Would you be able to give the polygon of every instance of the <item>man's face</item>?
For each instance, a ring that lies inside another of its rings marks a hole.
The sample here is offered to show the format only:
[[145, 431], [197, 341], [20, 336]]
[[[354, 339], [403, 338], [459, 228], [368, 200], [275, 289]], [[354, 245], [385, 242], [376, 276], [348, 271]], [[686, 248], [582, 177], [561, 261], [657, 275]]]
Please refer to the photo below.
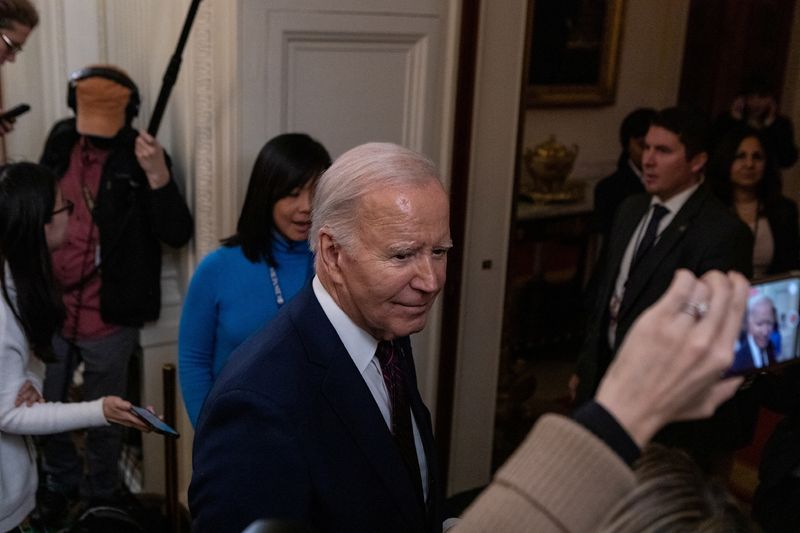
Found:
[[756, 345], [760, 348], [765, 349], [768, 345], [770, 335], [774, 329], [775, 321], [771, 304], [765, 300], [758, 303], [749, 311], [747, 325], [748, 333], [753, 339]]
[[11, 22], [10, 28], [0, 28], [0, 33], [5, 37], [0, 40], [0, 65], [6, 62], [14, 62], [17, 54], [25, 43], [31, 31], [30, 27], [22, 25], [16, 22]]
[[677, 134], [659, 126], [651, 126], [645, 137], [645, 149], [642, 157], [643, 169], [643, 180], [646, 191], [664, 201], [687, 189], [699, 181], [701, 171], [707, 159], [707, 154], [702, 152], [687, 160], [685, 148]]
[[420, 331], [424, 327], [427, 315], [445, 281], [448, 250], [451, 246], [448, 198], [439, 183], [432, 181], [422, 186], [407, 186], [376, 191], [363, 197], [358, 207], [357, 236], [352, 250], [339, 249], [337, 257], [339, 278], [335, 288], [339, 304], [354, 322], [379, 340], [389, 340]]

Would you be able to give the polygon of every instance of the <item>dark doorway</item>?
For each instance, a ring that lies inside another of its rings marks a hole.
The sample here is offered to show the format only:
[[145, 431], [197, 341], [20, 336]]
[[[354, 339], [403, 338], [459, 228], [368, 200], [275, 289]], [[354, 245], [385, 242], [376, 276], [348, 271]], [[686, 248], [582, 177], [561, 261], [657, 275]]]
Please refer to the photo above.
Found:
[[784, 81], [796, 0], [691, 0], [678, 103], [695, 107], [714, 117], [727, 110], [737, 95], [745, 78], [755, 75], [762, 77], [778, 90], [778, 98]]

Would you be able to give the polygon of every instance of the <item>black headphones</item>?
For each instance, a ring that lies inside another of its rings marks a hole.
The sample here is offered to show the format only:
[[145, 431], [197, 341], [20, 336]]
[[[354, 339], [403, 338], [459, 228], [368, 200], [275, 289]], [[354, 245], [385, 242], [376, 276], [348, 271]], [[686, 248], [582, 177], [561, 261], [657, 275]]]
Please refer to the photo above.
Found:
[[97, 77], [105, 78], [131, 90], [129, 101], [126, 110], [126, 123], [129, 123], [138, 115], [140, 103], [140, 98], [138, 89], [134, 82], [125, 74], [115, 69], [103, 67], [88, 67], [76, 71], [71, 74], [68, 82], [67, 105], [77, 114], [76, 93], [77, 82], [88, 78]]

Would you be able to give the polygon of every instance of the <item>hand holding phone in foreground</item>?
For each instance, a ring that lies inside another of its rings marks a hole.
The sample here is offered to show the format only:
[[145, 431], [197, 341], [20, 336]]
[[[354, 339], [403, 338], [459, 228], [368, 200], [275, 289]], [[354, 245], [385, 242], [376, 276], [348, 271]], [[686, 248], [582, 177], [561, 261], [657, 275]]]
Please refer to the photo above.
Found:
[[151, 408], [146, 409], [138, 406], [132, 406], [130, 409], [131, 413], [139, 418], [143, 422], [149, 426], [153, 431], [166, 436], [174, 438], [178, 438], [180, 435], [177, 431], [155, 415]]
[[131, 412], [132, 404], [128, 401], [116, 396], [107, 396], [103, 398], [103, 412], [107, 421], [125, 426], [134, 428], [144, 432], [150, 432], [152, 428], [138, 417]]
[[669, 422], [710, 417], [717, 407], [734, 393], [743, 380], [739, 377], [719, 379], [733, 361], [732, 347], [739, 332], [750, 286], [746, 279], [738, 273], [709, 272], [699, 279], [686, 270], [680, 270], [676, 274], [671, 286], [661, 299], [640, 316], [629, 332], [598, 390], [596, 401], [612, 413], [639, 446], [645, 445], [659, 429]]

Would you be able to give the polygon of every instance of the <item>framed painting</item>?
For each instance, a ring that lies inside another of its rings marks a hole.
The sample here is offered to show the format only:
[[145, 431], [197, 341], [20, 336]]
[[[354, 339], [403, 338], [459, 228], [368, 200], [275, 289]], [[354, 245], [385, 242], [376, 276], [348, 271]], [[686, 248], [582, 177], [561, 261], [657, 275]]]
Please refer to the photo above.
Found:
[[526, 79], [525, 97], [528, 107], [609, 105], [615, 101], [619, 52], [622, 33], [623, 0], [530, 0], [527, 42]]

